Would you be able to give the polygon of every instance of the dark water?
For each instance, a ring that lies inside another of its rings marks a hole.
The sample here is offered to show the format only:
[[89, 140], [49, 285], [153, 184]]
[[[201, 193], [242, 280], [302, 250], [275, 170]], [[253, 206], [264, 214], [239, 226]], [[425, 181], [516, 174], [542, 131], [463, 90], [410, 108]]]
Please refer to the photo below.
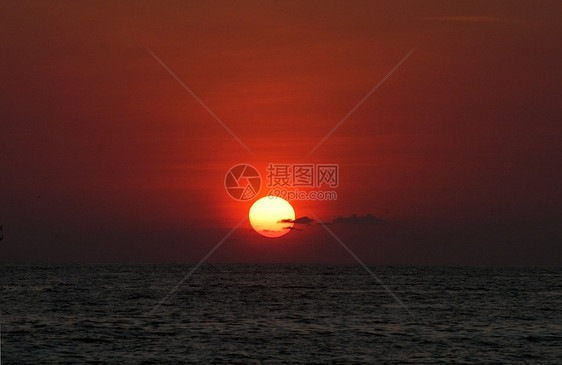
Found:
[[372, 267], [372, 269], [409, 308], [415, 314], [414, 319], [371, 277], [360, 266], [284, 265], [203, 265], [155, 314], [148, 314], [156, 305], [189, 271], [191, 265], [46, 265], [38, 266], [4, 265], [0, 267], [1, 355], [4, 364], [75, 363], [265, 363], [370, 363], [385, 364], [473, 363], [554, 364], [562, 360], [562, 268], [422, 267]]

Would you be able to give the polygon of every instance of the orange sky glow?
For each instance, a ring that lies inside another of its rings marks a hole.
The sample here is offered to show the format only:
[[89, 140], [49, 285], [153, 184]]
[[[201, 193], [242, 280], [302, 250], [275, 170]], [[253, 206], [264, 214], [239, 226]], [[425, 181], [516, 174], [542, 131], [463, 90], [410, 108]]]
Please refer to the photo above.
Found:
[[[7, 237], [0, 247], [0, 261], [197, 261], [247, 214], [254, 200], [243, 202], [232, 200], [224, 189], [224, 175], [234, 165], [245, 162], [256, 167], [264, 177], [269, 163], [332, 163], [341, 166], [337, 201], [291, 201], [297, 217], [316, 215], [327, 222], [339, 216], [373, 214], [387, 223], [374, 226], [333, 225], [333, 230], [368, 262], [395, 263], [560, 263], [561, 161], [560, 60], [562, 56], [561, 2], [534, 3], [526, 1], [453, 2], [448, 1], [336, 2], [218, 2], [76, 2], [7, 2], [0, 16], [0, 65], [2, 70], [0, 152], [0, 221]], [[246, 222], [212, 258], [219, 262], [353, 262], [318, 224], [295, 225], [296, 229], [269, 246]], [[308, 152], [413, 48], [412, 55], [313, 153]], [[254, 153], [250, 155], [147, 51], [158, 56]]]

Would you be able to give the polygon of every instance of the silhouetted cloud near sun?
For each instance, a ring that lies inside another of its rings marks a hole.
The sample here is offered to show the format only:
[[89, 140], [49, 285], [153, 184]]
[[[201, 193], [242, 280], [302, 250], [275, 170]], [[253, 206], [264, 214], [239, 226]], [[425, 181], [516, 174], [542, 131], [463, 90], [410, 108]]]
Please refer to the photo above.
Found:
[[309, 224], [315, 221], [306, 216], [302, 217], [300, 217], [293, 220], [289, 219], [284, 219], [279, 222], [283, 223], [287, 223], [302, 224]]
[[[342, 224], [372, 225], [375, 225], [388, 222], [380, 219], [369, 213], [367, 215], [361, 216], [357, 214], [353, 214], [347, 217], [339, 216], [330, 222], [318, 222], [323, 225]], [[279, 221], [279, 223], [283, 223], [304, 224], [309, 225], [316, 221], [306, 216], [300, 217], [293, 220], [289, 219], [284, 219]]]

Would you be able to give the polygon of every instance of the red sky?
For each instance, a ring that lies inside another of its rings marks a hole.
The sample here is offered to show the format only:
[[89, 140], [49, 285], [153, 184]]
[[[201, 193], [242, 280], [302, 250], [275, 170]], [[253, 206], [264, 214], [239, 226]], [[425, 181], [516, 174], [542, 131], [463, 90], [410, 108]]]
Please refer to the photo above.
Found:
[[[196, 262], [247, 214], [252, 202], [232, 201], [223, 188], [224, 173], [236, 163], [251, 163], [264, 174], [267, 163], [339, 163], [338, 201], [292, 202], [298, 216], [315, 214], [327, 222], [338, 216], [371, 213], [389, 223], [380, 226], [330, 226], [366, 262], [389, 263], [561, 264], [562, 258], [561, 132], [562, 36], [561, 2], [495, 1], [287, 2], [178, 2], [65, 3], [17, 2], [4, 4], [0, 17], [0, 65], [2, 71], [0, 121], [0, 220], [6, 238], [0, 242], [0, 261], [89, 261]], [[305, 226], [276, 241], [259, 237], [245, 222], [210, 260], [222, 262], [353, 262], [344, 250], [318, 225]], [[308, 152], [414, 47], [415, 51], [316, 152], [307, 158]], [[149, 48], [254, 152], [252, 156], [149, 54]]]

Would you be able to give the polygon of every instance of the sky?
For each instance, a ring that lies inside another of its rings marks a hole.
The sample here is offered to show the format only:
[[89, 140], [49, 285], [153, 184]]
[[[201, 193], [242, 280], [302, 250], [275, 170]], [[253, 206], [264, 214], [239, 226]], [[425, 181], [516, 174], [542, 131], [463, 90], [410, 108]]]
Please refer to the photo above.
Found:
[[[562, 180], [561, 111], [562, 3], [555, 1], [401, 1], [119, 2], [21, 2], [4, 3], [0, 15], [0, 221], [5, 237], [0, 243], [0, 262], [198, 262], [246, 216], [253, 202], [264, 194], [268, 164], [338, 164], [337, 200], [291, 201], [297, 217], [316, 217], [324, 223], [343, 217], [373, 215], [379, 219], [374, 224], [359, 224], [352, 219], [326, 226], [367, 264], [404, 264], [562, 265]], [[273, 240], [259, 236], [245, 220], [208, 260], [214, 262], [354, 263], [342, 246], [319, 223], [299, 224], [285, 236]], [[226, 172], [236, 164], [251, 164], [261, 173], [263, 185], [258, 196], [245, 202], [232, 199], [224, 187]], [[311, 150], [352, 110], [348, 118], [311, 154]]]

